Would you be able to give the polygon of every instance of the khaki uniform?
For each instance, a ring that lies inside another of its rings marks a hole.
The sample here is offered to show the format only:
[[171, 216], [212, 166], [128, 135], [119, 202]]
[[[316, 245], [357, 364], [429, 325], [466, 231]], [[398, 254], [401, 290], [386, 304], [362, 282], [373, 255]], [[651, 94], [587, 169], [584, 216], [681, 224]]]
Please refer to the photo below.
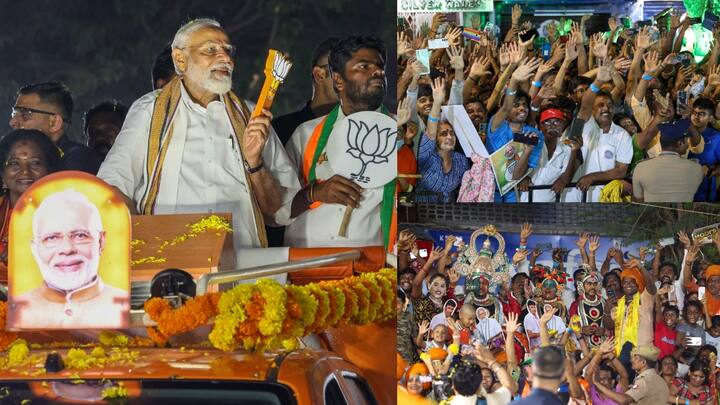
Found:
[[633, 384], [625, 394], [626, 394], [634, 399], [633, 404], [642, 405], [658, 405], [667, 403], [669, 394], [669, 390], [665, 382], [655, 369], [648, 369], [636, 376]]
[[703, 178], [702, 168], [698, 162], [681, 157], [675, 152], [664, 151], [654, 158], [639, 162], [633, 173], [633, 195], [637, 198], [643, 198], [645, 202], [691, 202]]

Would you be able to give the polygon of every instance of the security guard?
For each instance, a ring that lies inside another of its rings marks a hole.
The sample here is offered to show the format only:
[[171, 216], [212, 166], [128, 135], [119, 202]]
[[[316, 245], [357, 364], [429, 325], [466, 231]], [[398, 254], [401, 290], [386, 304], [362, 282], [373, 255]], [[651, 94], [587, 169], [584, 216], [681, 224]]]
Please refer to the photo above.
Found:
[[672, 123], [657, 125], [661, 133], [660, 142], [663, 151], [654, 158], [641, 161], [636, 167], [633, 174], [633, 200], [639, 202], [693, 202], [693, 197], [702, 181], [703, 173], [701, 165], [697, 161], [681, 157], [688, 149], [687, 139], [690, 135], [687, 131], [691, 122], [687, 120], [681, 120], [676, 123]]
[[[641, 345], [631, 350], [631, 364], [637, 375], [630, 389], [624, 393], [616, 392], [612, 389], [606, 387], [596, 381], [594, 385], [596, 389], [605, 396], [620, 404], [626, 405], [630, 404], [645, 405], [652, 405], [665, 404], [668, 398], [669, 390], [663, 378], [657, 373], [656, 368], [657, 359], [660, 353], [659, 349], [652, 345]], [[596, 373], [595, 378], [598, 378]]]

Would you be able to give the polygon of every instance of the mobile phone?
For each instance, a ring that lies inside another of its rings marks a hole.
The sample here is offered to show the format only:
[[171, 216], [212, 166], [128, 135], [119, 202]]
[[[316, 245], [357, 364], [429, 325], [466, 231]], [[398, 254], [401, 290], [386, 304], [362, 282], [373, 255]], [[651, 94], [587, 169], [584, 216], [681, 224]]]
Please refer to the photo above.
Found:
[[481, 123], [479, 124], [478, 133], [481, 134], [485, 133], [487, 132], [487, 128], [488, 124], [486, 123]]
[[539, 137], [535, 136], [534, 137], [530, 136], [529, 137], [529, 133], [513, 133], [513, 140], [524, 144], [533, 145], [537, 145], [539, 141]]
[[677, 94], [677, 104], [678, 110], [681, 105], [683, 106], [687, 106], [688, 102], [688, 96], [687, 91], [683, 90], [679, 90]]
[[427, 249], [420, 249], [419, 252], [420, 257], [422, 258], [426, 258], [428, 255]]
[[687, 337], [686, 339], [687, 341], [687, 345], [690, 346], [701, 346], [702, 344], [702, 338], [700, 337]]
[[463, 241], [462, 237], [460, 237], [458, 236], [453, 244], [455, 246], [461, 246], [461, 245]]
[[549, 60], [551, 51], [551, 44], [546, 42], [542, 46], [542, 57], [545, 61]]
[[698, 300], [701, 301], [703, 300], [705, 293], [705, 291], [706, 287], [702, 286], [700, 287], [698, 287]]
[[552, 243], [544, 243], [536, 246], [536, 249], [541, 250], [539, 251], [544, 252], [552, 250]]
[[418, 73], [420, 75], [428, 75], [430, 72], [430, 61], [429, 63], [430, 54], [429, 49], [417, 49], [416, 52], [416, 59], [421, 63], [422, 67]]
[[668, 237], [670, 238], [665, 238], [660, 240], [659, 243], [660, 246], [669, 246], [674, 244], [675, 242], [673, 237]]
[[436, 39], [433, 39], [428, 41], [428, 48], [431, 49], [441, 49], [448, 48], [449, 46], [449, 42], [447, 38], [440, 38]]

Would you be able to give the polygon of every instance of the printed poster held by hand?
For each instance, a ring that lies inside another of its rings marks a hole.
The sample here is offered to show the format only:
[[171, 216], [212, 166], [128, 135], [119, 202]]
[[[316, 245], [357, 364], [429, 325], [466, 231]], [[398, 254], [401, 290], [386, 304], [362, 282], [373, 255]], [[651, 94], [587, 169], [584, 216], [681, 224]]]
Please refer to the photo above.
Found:
[[[382, 188], [397, 176], [397, 158], [396, 149], [397, 121], [387, 115], [372, 111], [362, 111], [350, 115], [335, 125], [329, 138], [326, 148], [328, 162], [334, 173], [352, 180], [365, 189]], [[353, 209], [348, 206], [340, 228], [339, 236], [345, 236], [348, 221]]]
[[13, 210], [9, 234], [8, 329], [120, 329], [129, 327], [129, 282], [131, 225], [129, 212], [121, 195], [102, 180], [83, 172], [64, 171], [44, 177], [25, 191]]
[[501, 195], [505, 195], [509, 191], [513, 189], [520, 181], [533, 172], [533, 168], [529, 168], [524, 175], [518, 179], [512, 179], [512, 174], [518, 162], [525, 152], [525, 145], [519, 142], [514, 141], [510, 141], [496, 150], [491, 156], [492, 166], [496, 181]]

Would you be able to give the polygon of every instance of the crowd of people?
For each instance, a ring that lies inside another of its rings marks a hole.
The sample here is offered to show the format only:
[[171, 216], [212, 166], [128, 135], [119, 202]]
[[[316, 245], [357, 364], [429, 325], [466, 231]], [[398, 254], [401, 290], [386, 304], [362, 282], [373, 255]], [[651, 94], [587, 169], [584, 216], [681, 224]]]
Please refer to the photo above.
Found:
[[[717, 358], [720, 347], [720, 265], [713, 264], [701, 250], [703, 245], [679, 231], [674, 245], [665, 243], [628, 252], [613, 244], [603, 258], [595, 255], [603, 245], [599, 236], [582, 233], [576, 242], [582, 261], [578, 268], [567, 268], [567, 249], [552, 248], [552, 263], [538, 260], [545, 248], [532, 246], [532, 225], [522, 224], [519, 245], [512, 255], [504, 254], [502, 239], [494, 252], [489, 238], [503, 238], [495, 231], [486, 231], [487, 239], [472, 247], [447, 234], [444, 246], [436, 246], [422, 259], [415, 234], [403, 229], [399, 237], [397, 320], [398, 403], [486, 404], [497, 405], [512, 403], [525, 404], [717, 404], [720, 375]], [[720, 253], [720, 236], [716, 232], [711, 242]]]
[[[716, 201], [719, 154], [717, 138], [720, 125], [720, 65], [720, 28], [714, 29], [712, 50], [700, 60], [683, 45], [692, 20], [670, 13], [655, 26], [628, 27], [613, 16], [608, 22], [609, 31], [592, 33], [585, 30], [590, 14], [575, 21], [535, 28], [517, 4], [512, 9], [511, 29], [500, 35], [492, 27], [477, 32], [450, 23], [446, 14], [436, 13], [426, 30], [408, 19], [400, 19], [397, 36], [399, 76], [398, 87], [399, 163], [402, 191], [413, 193], [416, 202], [526, 202], [615, 202], [626, 201], [669, 202]], [[461, 150], [457, 133], [467, 134], [467, 129], [456, 128], [458, 121], [448, 118], [442, 108], [462, 105], [478, 135], [489, 155], [502, 149], [509, 168], [504, 176], [516, 183], [510, 191], [498, 187], [490, 160], [478, 150]], [[429, 67], [417, 51], [426, 50], [430, 41], [440, 38], [447, 40], [448, 47], [430, 49]]]
[[[101, 102], [85, 113], [83, 129], [87, 144], [70, 140], [73, 97], [69, 87], [60, 81], [40, 81], [18, 89], [10, 116], [11, 131], [0, 140], [0, 157], [4, 163], [2, 175], [3, 191], [0, 201], [0, 284], [7, 284], [7, 250], [10, 215], [21, 194], [42, 177], [60, 170], [79, 170], [96, 176], [118, 190], [132, 214], [157, 214], [231, 212], [236, 259], [240, 259], [239, 249], [273, 246], [313, 247], [332, 246], [393, 246], [391, 227], [393, 195], [380, 188], [364, 189], [349, 179], [335, 173], [328, 163], [325, 148], [333, 128], [347, 116], [362, 111], [388, 112], [383, 105], [387, 86], [385, 74], [386, 47], [382, 40], [368, 36], [331, 37], [316, 46], [312, 56], [312, 97], [301, 110], [276, 118], [266, 109], [253, 116], [253, 102], [238, 98], [232, 90], [235, 48], [218, 20], [203, 18], [183, 23], [156, 60], [152, 69], [152, 91], [137, 99], [129, 109], [116, 101]], [[346, 216], [346, 234], [340, 238], [337, 231]], [[345, 205], [354, 208], [352, 216], [345, 215]], [[287, 225], [287, 232], [274, 230]]]

